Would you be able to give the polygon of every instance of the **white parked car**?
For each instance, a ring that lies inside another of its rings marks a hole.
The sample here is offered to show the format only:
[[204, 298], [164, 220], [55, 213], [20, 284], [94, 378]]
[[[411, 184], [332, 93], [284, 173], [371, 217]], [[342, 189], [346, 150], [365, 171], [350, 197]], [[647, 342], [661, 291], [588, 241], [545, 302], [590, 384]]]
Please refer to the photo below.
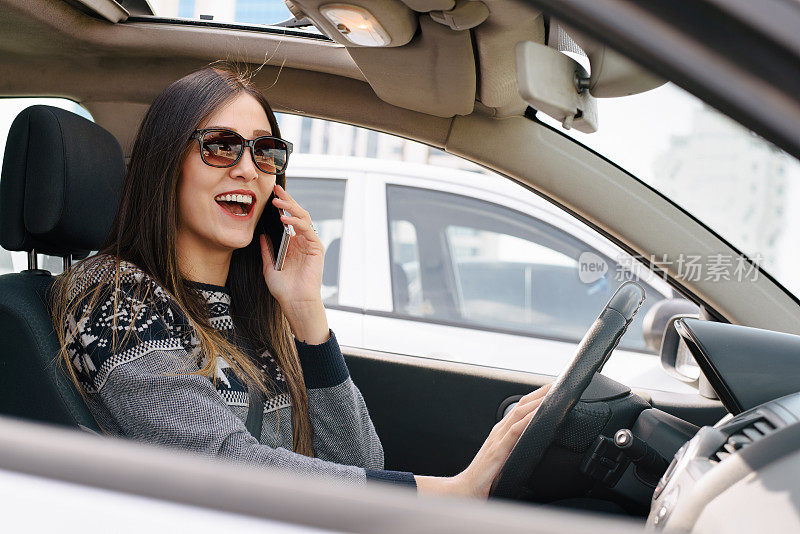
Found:
[[690, 387], [667, 374], [642, 334], [646, 314], [657, 302], [678, 296], [671, 287], [608, 240], [523, 187], [497, 175], [428, 165], [363, 158], [300, 154], [293, 157], [287, 173], [289, 192], [310, 212], [326, 248], [323, 293], [331, 326], [344, 346], [553, 375], [560, 372], [596, 315], [622, 281], [634, 278], [645, 286], [648, 300], [604, 369], [604, 374], [635, 387], [690, 393]]

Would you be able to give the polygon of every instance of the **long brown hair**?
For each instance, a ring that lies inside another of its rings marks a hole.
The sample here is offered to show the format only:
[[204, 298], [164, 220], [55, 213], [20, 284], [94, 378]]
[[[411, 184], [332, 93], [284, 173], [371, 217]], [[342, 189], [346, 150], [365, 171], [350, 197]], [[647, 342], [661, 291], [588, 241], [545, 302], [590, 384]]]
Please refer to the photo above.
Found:
[[[89, 295], [89, 311], [98, 302], [101, 290], [111, 282], [118, 289], [123, 261], [132, 263], [168, 292], [174, 302], [189, 320], [206, 359], [198, 374], [213, 377], [218, 357], [222, 357], [242, 379], [269, 395], [270, 383], [254, 361], [210, 325], [208, 307], [197, 289], [191, 286], [179, 271], [176, 246], [178, 222], [177, 190], [181, 166], [192, 147], [190, 139], [193, 133], [213, 112], [243, 93], [253, 96], [265, 110], [273, 136], [280, 136], [278, 123], [266, 98], [252, 85], [247, 74], [226, 63], [217, 63], [192, 73], [174, 82], [155, 98], [141, 123], [133, 148], [118, 212], [108, 237], [97, 254], [113, 257], [114, 268], [107, 270], [106, 279], [83, 294], [71, 295], [68, 272], [60, 277], [55, 284], [53, 314], [61, 345], [60, 358], [79, 390], [83, 392], [66, 348], [68, 341], [64, 327], [68, 316], [79, 317], [79, 302]], [[263, 276], [260, 246], [256, 235], [249, 245], [233, 252], [227, 282], [231, 298], [231, 315], [236, 333], [262, 349], [269, 349], [283, 372], [292, 402], [293, 450], [313, 457], [312, 436], [313, 432], [308, 411], [308, 400], [299, 360], [288, 323], [277, 301], [269, 292]], [[276, 177], [277, 183], [285, 187], [285, 174]], [[88, 266], [93, 262], [91, 257], [81, 261]], [[79, 262], [72, 269], [82, 268]]]

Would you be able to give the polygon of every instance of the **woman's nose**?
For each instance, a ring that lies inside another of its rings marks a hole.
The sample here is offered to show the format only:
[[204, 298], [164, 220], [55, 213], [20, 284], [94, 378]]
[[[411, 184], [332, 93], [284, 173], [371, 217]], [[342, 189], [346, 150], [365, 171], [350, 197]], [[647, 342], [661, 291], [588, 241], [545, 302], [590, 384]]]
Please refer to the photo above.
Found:
[[248, 182], [256, 179], [260, 176], [258, 170], [253, 161], [250, 147], [245, 147], [242, 155], [236, 165], [231, 168], [231, 174], [235, 177], [241, 178]]

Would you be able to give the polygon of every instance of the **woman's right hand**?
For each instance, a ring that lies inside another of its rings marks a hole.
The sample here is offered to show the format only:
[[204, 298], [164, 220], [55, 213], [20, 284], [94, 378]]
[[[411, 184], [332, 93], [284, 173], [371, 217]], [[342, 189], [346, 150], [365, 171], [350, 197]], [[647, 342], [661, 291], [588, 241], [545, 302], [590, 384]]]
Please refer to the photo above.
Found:
[[516, 443], [537, 410], [551, 385], [546, 385], [521, 398], [518, 404], [499, 422], [494, 427], [471, 463], [464, 471], [453, 477], [415, 476], [419, 494], [460, 495], [487, 498], [492, 484]]

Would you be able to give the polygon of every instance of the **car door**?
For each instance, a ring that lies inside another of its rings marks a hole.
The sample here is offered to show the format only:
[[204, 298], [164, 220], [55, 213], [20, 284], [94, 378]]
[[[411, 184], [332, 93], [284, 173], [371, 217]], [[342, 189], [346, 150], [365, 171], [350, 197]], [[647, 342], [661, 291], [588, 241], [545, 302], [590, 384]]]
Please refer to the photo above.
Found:
[[[544, 204], [534, 193], [502, 184], [497, 176], [475, 175], [467, 187], [462, 176], [459, 182], [440, 179], [444, 170], [431, 168], [430, 177], [410, 177], [397, 174], [369, 175], [374, 198], [382, 197], [385, 210], [375, 212], [371, 224], [385, 229], [370, 249], [388, 249], [387, 262], [374, 265], [384, 274], [379, 286], [365, 291], [383, 297], [364, 310], [364, 348], [550, 375], [558, 374], [605, 303], [624, 280], [635, 278], [644, 286], [649, 297], [603, 373], [629, 385], [654, 389], [691, 392], [687, 386], [666, 374], [644, 341], [642, 323], [650, 307], [673, 294], [662, 280], [644, 273], [621, 263], [620, 252]], [[587, 269], [601, 265], [596, 272]]]

